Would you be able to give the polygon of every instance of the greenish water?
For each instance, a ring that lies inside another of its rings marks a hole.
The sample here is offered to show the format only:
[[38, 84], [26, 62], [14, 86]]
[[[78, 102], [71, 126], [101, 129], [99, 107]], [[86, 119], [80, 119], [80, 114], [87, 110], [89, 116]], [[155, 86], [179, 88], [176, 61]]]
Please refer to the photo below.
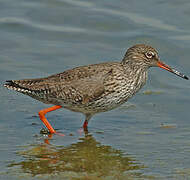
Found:
[[67, 136], [61, 137], [56, 135], [49, 137], [41, 135], [40, 131], [43, 126], [37, 115], [38, 111], [49, 106], [23, 95], [6, 89], [2, 86], [5, 80], [41, 77], [60, 72], [81, 65], [111, 61], [120, 60], [129, 46], [139, 43], [147, 43], [158, 49], [161, 59], [168, 64], [189, 76], [190, 63], [189, 59], [190, 41], [190, 2], [185, 0], [177, 1], [162, 0], [150, 1], [126, 1], [122, 0], [114, 1], [98, 1], [60, 0], [51, 1], [33, 0], [1, 0], [0, 5], [0, 125], [0, 179], [62, 179], [75, 180], [82, 179], [86, 180], [135, 179], [190, 179], [190, 125], [189, 121], [190, 113], [189, 109], [190, 105], [190, 82], [173, 75], [158, 68], [152, 68], [149, 73], [149, 79], [145, 87], [127, 103], [115, 110], [94, 116], [89, 124], [89, 136], [79, 132], [84, 119], [83, 115], [62, 109], [49, 113], [47, 117], [54, 127]]

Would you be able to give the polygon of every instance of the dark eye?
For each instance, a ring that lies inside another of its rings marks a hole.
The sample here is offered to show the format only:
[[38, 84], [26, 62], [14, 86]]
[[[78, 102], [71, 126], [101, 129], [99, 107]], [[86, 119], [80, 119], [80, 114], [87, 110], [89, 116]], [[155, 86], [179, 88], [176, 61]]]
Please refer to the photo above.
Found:
[[148, 51], [150, 52], [145, 53], [146, 57], [149, 59], [153, 58], [155, 55], [152, 51]]

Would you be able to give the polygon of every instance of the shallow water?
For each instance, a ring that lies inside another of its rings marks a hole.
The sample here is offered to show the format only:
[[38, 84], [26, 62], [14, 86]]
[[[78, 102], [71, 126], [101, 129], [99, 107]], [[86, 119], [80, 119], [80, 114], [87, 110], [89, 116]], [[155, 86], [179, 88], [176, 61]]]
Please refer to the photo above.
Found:
[[115, 110], [94, 116], [89, 125], [89, 135], [80, 134], [79, 130], [84, 118], [81, 114], [71, 112], [64, 109], [49, 113], [47, 117], [55, 128], [67, 136], [62, 137], [55, 135], [51, 137], [40, 135], [40, 131], [43, 126], [37, 115], [38, 111], [48, 106], [21, 94], [6, 89], [2, 86], [5, 80], [42, 77], [68, 69], [76, 66], [115, 60], [120, 60], [128, 47], [137, 43], [147, 43], [158, 49], [161, 59], [168, 64], [189, 76], [190, 63], [189, 58], [190, 36], [190, 4], [188, 0], [174, 1], [164, 0], [128, 1], [121, 0], [115, 1], [89, 1], [69, 0], [39, 1], [31, 0], [1, 0], [0, 5], [0, 95], [1, 102], [0, 107], [0, 179], [71, 179], [75, 180], [82, 179], [98, 180], [111, 179], [188, 179], [190, 175], [190, 122], [189, 99], [190, 82], [158, 68], [151, 68], [149, 75], [149, 79], [146, 86], [134, 97], [127, 103]]

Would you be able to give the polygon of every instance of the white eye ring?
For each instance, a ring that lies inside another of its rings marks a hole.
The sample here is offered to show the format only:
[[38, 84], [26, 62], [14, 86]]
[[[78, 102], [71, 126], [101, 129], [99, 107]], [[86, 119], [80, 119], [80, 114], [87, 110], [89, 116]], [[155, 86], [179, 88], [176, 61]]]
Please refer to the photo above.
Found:
[[156, 55], [151, 51], [150, 51], [145, 54], [148, 59], [150, 59]]

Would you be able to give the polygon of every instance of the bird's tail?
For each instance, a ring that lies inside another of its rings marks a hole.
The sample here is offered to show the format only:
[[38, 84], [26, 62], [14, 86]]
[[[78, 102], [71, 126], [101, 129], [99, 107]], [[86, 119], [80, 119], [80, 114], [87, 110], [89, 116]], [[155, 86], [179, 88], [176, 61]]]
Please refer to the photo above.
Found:
[[18, 83], [21, 81], [17, 80], [7, 80], [5, 84], [4, 83], [4, 87], [8, 88], [9, 89], [17, 91], [23, 93], [32, 93], [30, 89], [21, 85], [21, 83]]

